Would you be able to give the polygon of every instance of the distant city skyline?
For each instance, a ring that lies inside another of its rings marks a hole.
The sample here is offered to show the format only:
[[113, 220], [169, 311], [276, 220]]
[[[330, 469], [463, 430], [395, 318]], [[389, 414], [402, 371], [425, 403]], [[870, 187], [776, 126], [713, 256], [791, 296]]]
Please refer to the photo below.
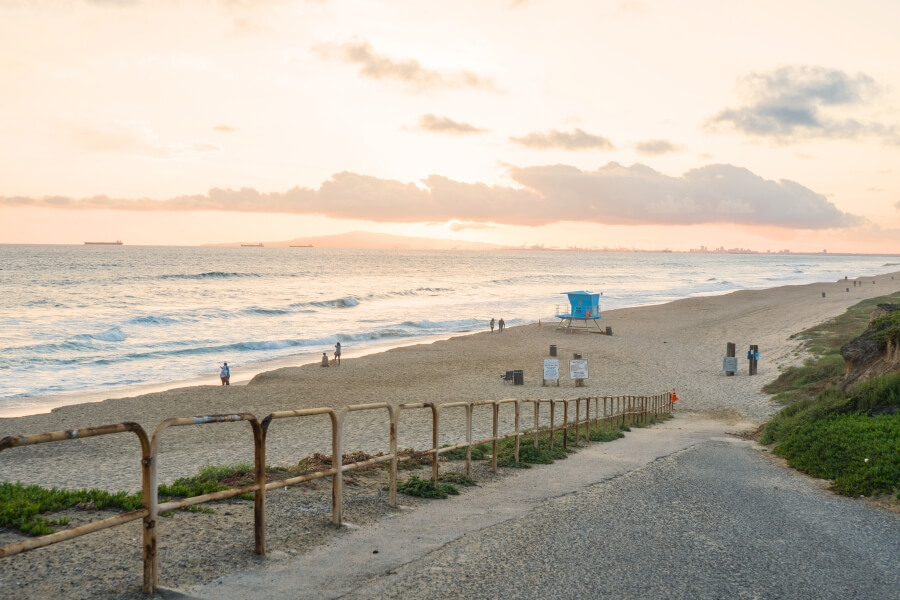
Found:
[[690, 0], [678, 3], [517, 0], [447, 3], [401, 0], [155, 1], [145, 0], [0, 0], [0, 230], [0, 243], [69, 243], [121, 239], [132, 245], [198, 245], [238, 239], [265, 240], [365, 231], [504, 246], [651, 247], [688, 251], [703, 240], [712, 248], [793, 248], [795, 252], [900, 253], [900, 74], [889, 57], [900, 55], [900, 4], [893, 0], [762, 0], [751, 4]]

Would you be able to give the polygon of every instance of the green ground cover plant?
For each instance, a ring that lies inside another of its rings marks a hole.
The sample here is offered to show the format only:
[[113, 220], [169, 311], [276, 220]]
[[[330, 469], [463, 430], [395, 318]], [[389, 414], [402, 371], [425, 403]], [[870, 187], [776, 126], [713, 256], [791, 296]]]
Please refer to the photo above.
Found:
[[863, 413], [834, 414], [799, 427], [780, 445], [776, 448], [775, 453], [786, 458], [792, 467], [814, 476], [832, 480], [832, 487], [838, 493], [854, 496], [897, 492], [900, 485], [900, 414], [872, 416]]
[[[788, 404], [766, 424], [760, 443], [776, 446], [774, 452], [786, 459], [789, 465], [808, 474], [831, 480], [834, 491], [847, 495], [893, 494], [900, 499], [900, 371], [859, 383], [849, 394], [834, 386], [841, 382], [845, 363], [837, 350], [866, 330], [870, 314], [879, 303], [900, 301], [900, 293], [887, 297], [872, 299], [856, 305], [839, 317], [799, 334], [813, 355], [803, 366], [789, 369], [762, 391], [776, 394], [774, 400]], [[892, 320], [881, 324], [877, 318], [872, 325], [892, 336]]]
[[35, 485], [25, 486], [19, 483], [0, 482], [0, 526], [18, 530], [29, 535], [43, 535], [55, 532], [55, 526], [65, 525], [69, 522], [64, 519], [45, 519], [42, 514], [57, 512], [81, 504], [84, 508], [101, 509], [116, 508], [128, 511], [138, 509], [142, 507], [140, 494], [129, 494], [125, 492], [112, 493], [96, 489], [64, 490], [53, 488], [48, 489]]
[[801, 400], [814, 398], [826, 388], [839, 384], [845, 369], [845, 364], [840, 352], [841, 346], [849, 342], [860, 335], [866, 330], [871, 315], [880, 303], [900, 303], [900, 292], [891, 295], [865, 300], [851, 307], [843, 314], [792, 336], [803, 342], [803, 349], [811, 355], [802, 366], [790, 368], [781, 373], [777, 379], [762, 388], [763, 392], [776, 395], [774, 399], [777, 403], [788, 404]]
[[454, 485], [447, 483], [436, 483], [431, 479], [424, 479], [412, 474], [407, 480], [398, 482], [397, 487], [397, 491], [411, 496], [436, 499], [445, 499], [452, 495], [459, 495], [459, 490]]

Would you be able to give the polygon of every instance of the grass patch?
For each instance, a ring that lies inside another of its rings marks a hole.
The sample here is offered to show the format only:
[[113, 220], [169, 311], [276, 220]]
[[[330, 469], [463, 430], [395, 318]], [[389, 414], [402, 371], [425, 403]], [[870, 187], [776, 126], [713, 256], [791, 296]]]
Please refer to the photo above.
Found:
[[791, 337], [803, 341], [803, 349], [811, 355], [801, 366], [791, 367], [782, 372], [779, 377], [762, 388], [763, 392], [774, 395], [773, 401], [782, 404], [790, 404], [805, 400], [812, 400], [829, 387], [839, 384], [845, 371], [845, 362], [840, 353], [840, 347], [866, 332], [872, 312], [882, 303], [900, 303], [900, 292], [891, 295], [865, 300], [851, 307], [843, 314]]
[[[102, 510], [117, 509], [125, 511], [137, 510], [142, 507], [141, 493], [111, 492], [95, 489], [68, 490], [16, 483], [0, 482], [0, 527], [5, 527], [35, 536], [55, 533], [56, 527], [67, 525], [67, 519], [49, 519], [41, 515], [72, 508], [87, 510]], [[158, 486], [158, 496], [161, 503], [176, 498], [188, 498], [253, 483], [252, 467], [248, 465], [208, 466], [201, 468], [198, 474], [192, 477], [176, 479], [173, 483]], [[181, 509], [190, 512], [213, 514], [215, 510], [209, 507], [196, 505]], [[282, 475], [290, 470], [276, 467], [269, 471], [269, 476]], [[253, 494], [244, 494], [240, 498], [253, 500]], [[171, 512], [165, 511], [159, 516], [172, 516]]]
[[590, 441], [603, 442], [610, 442], [625, 437], [623, 432], [620, 428], [602, 427], [598, 430], [592, 430], [589, 435]]
[[[471, 454], [472, 460], [483, 460], [490, 455], [491, 447], [489, 444], [480, 444], [472, 447]], [[453, 461], [461, 461], [466, 459], [466, 448], [457, 448], [443, 453], [442, 452], [441, 456]]]
[[900, 311], [895, 311], [891, 313], [877, 318], [871, 323], [871, 328], [874, 332], [871, 339], [878, 344], [880, 349], [884, 350], [888, 342], [897, 345], [900, 341]]
[[415, 475], [411, 475], [408, 479], [397, 484], [398, 491], [407, 495], [433, 499], [445, 499], [452, 495], [459, 495], [459, 490], [454, 485], [447, 483], [440, 483], [436, 484], [433, 480], [420, 478]]
[[453, 472], [450, 472], [439, 475], [439, 481], [446, 483], [455, 484], [470, 487], [478, 485], [476, 481], [462, 473]]
[[66, 490], [55, 488], [48, 489], [36, 485], [24, 486], [19, 483], [1, 482], [0, 487], [0, 526], [18, 530], [29, 535], [45, 535], [56, 531], [55, 526], [65, 525], [69, 522], [64, 519], [48, 519], [39, 515], [56, 512], [81, 505], [81, 508], [102, 510], [116, 508], [128, 511], [141, 508], [141, 495], [137, 493], [129, 494], [125, 492], [112, 493], [96, 489]]
[[[868, 300], [853, 306], [843, 315], [803, 332], [799, 336], [813, 355], [803, 366], [788, 369], [776, 380], [763, 388], [764, 392], [776, 394], [775, 400], [789, 403], [766, 424], [760, 443], [776, 444], [775, 453], [784, 457], [791, 466], [808, 474], [830, 480], [836, 492], [851, 496], [891, 493], [900, 498], [900, 371], [858, 383], [848, 395], [835, 386], [842, 381], [845, 365], [838, 348], [867, 331], [870, 314], [880, 303], [900, 301], [900, 293]], [[896, 313], [873, 320], [871, 331], [877, 329], [893, 341], [900, 332], [900, 313]]]
[[775, 449], [775, 453], [785, 458], [792, 467], [811, 475], [833, 481], [832, 488], [839, 493], [852, 496], [886, 493], [900, 493], [900, 414], [886, 415], [871, 417], [862, 413], [848, 414], [835, 414], [799, 427], [780, 445]]

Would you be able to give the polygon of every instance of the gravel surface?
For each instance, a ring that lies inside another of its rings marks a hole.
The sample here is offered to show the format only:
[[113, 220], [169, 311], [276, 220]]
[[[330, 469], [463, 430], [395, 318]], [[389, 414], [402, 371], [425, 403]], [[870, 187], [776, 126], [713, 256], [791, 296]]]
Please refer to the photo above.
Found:
[[419, 508], [401, 518], [377, 523], [315, 549], [299, 559], [228, 575], [187, 590], [195, 598], [226, 600], [245, 598], [395, 598], [399, 599], [488, 598], [732, 598], [783, 599], [836, 598], [897, 599], [900, 588], [900, 514], [829, 493], [824, 483], [785, 468], [755, 443], [725, 433], [735, 427], [680, 418], [649, 430], [635, 430], [613, 444], [595, 444], [555, 465], [523, 471], [473, 491], [457, 501]]
[[343, 597], [348, 598], [523, 598], [664, 598], [897, 599], [900, 595], [900, 517], [853, 500], [824, 494], [816, 483], [762, 459], [752, 446], [711, 440], [613, 480], [594, 485], [538, 506], [533, 512], [463, 538]]
[[[403, 516], [405, 511], [388, 506], [387, 475], [383, 470], [344, 475], [344, 521], [350, 527], [336, 527], [331, 524], [331, 485], [330, 477], [267, 493], [267, 558], [254, 555], [253, 501], [234, 500], [205, 504], [215, 510], [215, 514], [176, 511], [170, 518], [159, 518], [159, 545], [160, 585], [170, 589], [184, 588], [227, 573], [283, 561], [373, 522]], [[19, 600], [68, 599], [131, 600], [145, 597], [142, 592], [141, 520], [0, 560], [0, 597]], [[114, 512], [73, 510], [56, 513], [54, 517], [71, 517], [73, 526], [113, 516]], [[473, 474], [480, 482], [489, 482], [504, 475], [491, 473], [488, 464], [473, 464]], [[0, 546], [27, 539], [27, 537], [0, 527]], [[430, 477], [430, 468], [401, 471], [400, 481], [414, 474], [424, 478]], [[401, 496], [403, 504], [408, 510], [428, 502], [420, 498]], [[464, 470], [464, 464], [442, 462], [441, 473]], [[460, 487], [462, 495], [470, 488]], [[158, 597], [173, 597], [161, 592]]]

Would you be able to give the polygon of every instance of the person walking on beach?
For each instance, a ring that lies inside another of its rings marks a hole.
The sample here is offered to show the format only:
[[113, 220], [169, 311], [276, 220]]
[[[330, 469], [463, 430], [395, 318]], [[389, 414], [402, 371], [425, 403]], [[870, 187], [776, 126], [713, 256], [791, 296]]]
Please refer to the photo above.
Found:
[[489, 324], [490, 328], [492, 334], [493, 333], [495, 325], [495, 321], [492, 317]]
[[220, 378], [223, 386], [227, 386], [230, 385], [230, 369], [227, 364], [227, 362], [224, 362], [220, 370]]
[[337, 342], [335, 345], [334, 359], [336, 365], [340, 365], [341, 353], [341, 343]]
[[328, 367], [329, 365], [329, 360], [326, 352], [323, 352], [322, 358], [321, 361], [320, 366], [324, 367]]
[[498, 323], [499, 333], [502, 333], [504, 329], [505, 325], [503, 318], [500, 318], [499, 322]]

